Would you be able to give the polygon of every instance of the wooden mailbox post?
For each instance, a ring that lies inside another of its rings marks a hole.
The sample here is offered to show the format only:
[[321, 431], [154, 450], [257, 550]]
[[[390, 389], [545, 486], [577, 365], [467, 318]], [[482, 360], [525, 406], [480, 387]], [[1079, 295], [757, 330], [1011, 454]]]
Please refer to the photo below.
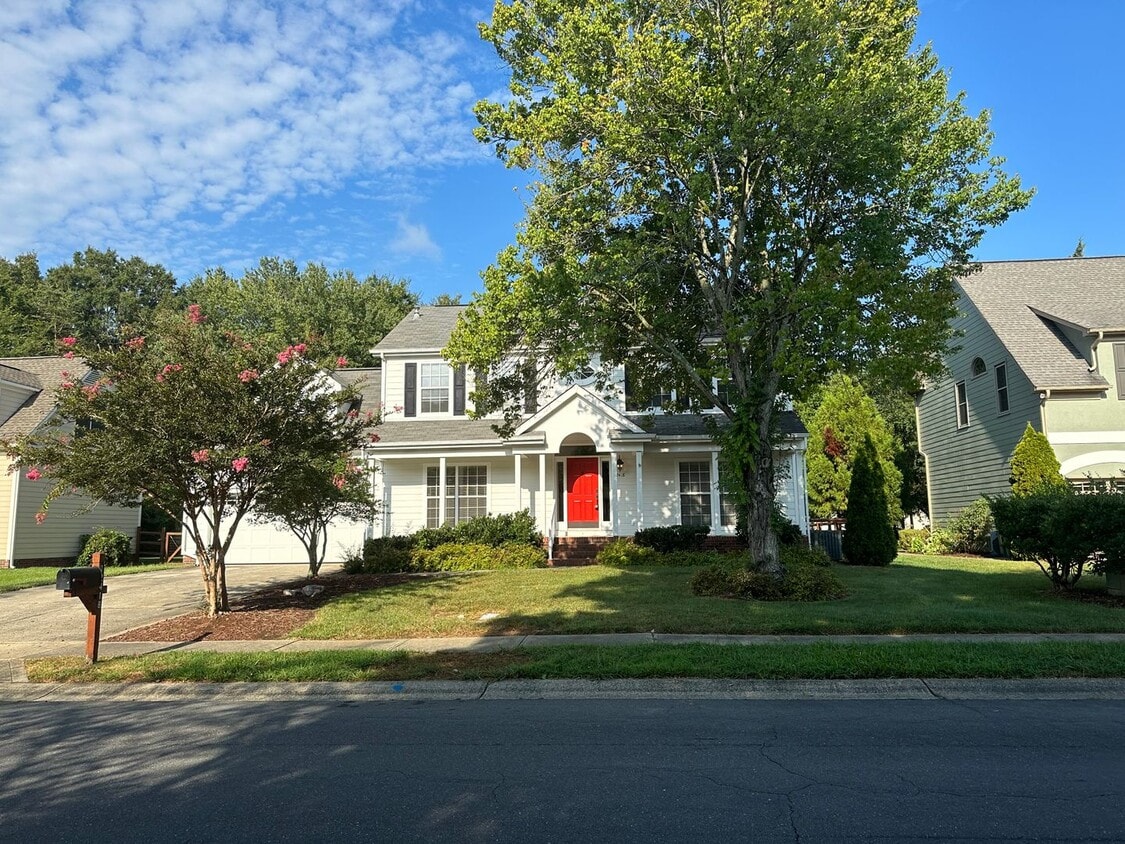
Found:
[[76, 597], [80, 599], [88, 612], [86, 647], [86, 662], [92, 664], [97, 661], [100, 633], [102, 602], [102, 596], [107, 590], [104, 580], [104, 572], [101, 552], [95, 552], [92, 556], [92, 565], [88, 567], [75, 567], [59, 569], [56, 578], [56, 588], [63, 591], [64, 597]]

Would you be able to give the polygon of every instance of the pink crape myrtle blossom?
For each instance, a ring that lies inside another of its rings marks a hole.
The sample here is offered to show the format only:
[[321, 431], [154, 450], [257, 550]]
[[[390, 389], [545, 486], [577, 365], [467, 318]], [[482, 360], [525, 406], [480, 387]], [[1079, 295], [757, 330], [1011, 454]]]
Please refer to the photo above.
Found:
[[239, 373], [238, 378], [243, 383], [248, 383], [258, 378], [260, 373], [255, 369], [245, 369]]
[[145, 336], [138, 336], [131, 339], [125, 343], [126, 347], [133, 350], [138, 350], [144, 347], [145, 343]]
[[68, 336], [61, 338], [60, 342], [66, 347], [74, 347], [77, 343], [77, 338], [73, 336]]
[[191, 455], [195, 463], [203, 463], [208, 461], [210, 456], [209, 449], [205, 448], [202, 449], [191, 451]]
[[41, 473], [37, 467], [31, 467], [26, 474], [26, 478], [31, 481], [35, 481], [42, 477]]
[[62, 357], [66, 359], [72, 359], [76, 356], [73, 351], [69, 350], [63, 353]]
[[348, 362], [346, 357], [341, 356], [337, 358], [336, 365], [339, 367], [348, 367]]
[[342, 474], [336, 474], [333, 479], [332, 484], [339, 490], [343, 490], [347, 482], [346, 477]]
[[41, 525], [46, 520], [47, 516], [45, 512], [40, 511], [35, 514], [35, 523]]
[[368, 438], [371, 443], [376, 443], [380, 441], [381, 437], [376, 433], [373, 432], [368, 434]]
[[193, 324], [198, 325], [203, 323], [206, 319], [202, 312], [201, 306], [197, 304], [190, 304], [187, 309], [188, 320]]
[[279, 363], [283, 365], [288, 364], [292, 356], [291, 350], [287, 349], [277, 354], [277, 359]]
[[302, 343], [288, 346], [276, 356], [279, 363], [283, 365], [287, 364], [292, 360], [305, 354], [307, 350], [307, 344]]
[[249, 458], [245, 457], [238, 457], [231, 461], [232, 468], [238, 473], [244, 472], [249, 463]]

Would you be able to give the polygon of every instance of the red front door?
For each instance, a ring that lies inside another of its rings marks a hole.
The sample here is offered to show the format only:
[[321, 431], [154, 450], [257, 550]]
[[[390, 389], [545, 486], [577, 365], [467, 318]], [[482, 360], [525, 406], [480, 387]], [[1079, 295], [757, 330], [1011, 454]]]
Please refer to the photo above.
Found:
[[567, 463], [566, 479], [567, 497], [567, 521], [570, 526], [596, 526], [600, 522], [599, 511], [599, 494], [600, 462], [598, 457], [584, 457], [582, 458], [568, 458]]

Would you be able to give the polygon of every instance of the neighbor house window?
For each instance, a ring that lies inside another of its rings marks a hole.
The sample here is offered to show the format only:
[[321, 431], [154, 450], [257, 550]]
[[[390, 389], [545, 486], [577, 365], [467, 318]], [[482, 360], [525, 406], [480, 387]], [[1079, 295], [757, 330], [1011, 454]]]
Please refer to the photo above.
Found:
[[999, 413], [1006, 413], [1009, 409], [1009, 403], [1008, 388], [1006, 376], [1006, 364], [996, 364], [995, 371], [997, 396]]
[[975, 377], [985, 374], [986, 370], [986, 365], [983, 359], [979, 357], [973, 359], [971, 366], [971, 372], [974, 378]]
[[711, 525], [711, 494], [710, 461], [686, 461], [679, 464], [681, 525]]
[[964, 381], [956, 383], [955, 387], [957, 418], [957, 428], [966, 427], [969, 423], [966, 386]]
[[448, 365], [440, 363], [428, 364], [420, 364], [420, 412], [425, 413], [445, 413], [449, 411], [450, 369]]
[[[487, 466], [448, 466], [446, 470], [446, 481], [444, 486], [445, 506], [445, 524], [456, 524], [487, 513]], [[434, 528], [441, 525], [441, 504], [443, 491], [441, 487], [439, 467], [432, 466], [426, 468], [426, 527]]]

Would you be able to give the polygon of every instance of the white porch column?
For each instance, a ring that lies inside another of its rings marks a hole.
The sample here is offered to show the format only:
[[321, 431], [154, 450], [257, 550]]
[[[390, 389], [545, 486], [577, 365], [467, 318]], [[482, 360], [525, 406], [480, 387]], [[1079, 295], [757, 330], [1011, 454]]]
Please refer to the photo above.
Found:
[[635, 454], [636, 494], [636, 524], [637, 530], [643, 529], [644, 525], [643, 475], [643, 450], [638, 450]]
[[610, 467], [609, 476], [610, 486], [609, 495], [611, 510], [610, 516], [611, 526], [611, 531], [614, 536], [618, 535], [619, 513], [619, 482], [617, 468], [617, 461], [619, 458], [618, 452], [610, 451]]
[[523, 509], [522, 504], [522, 459], [520, 454], [515, 454], [513, 458], [514, 460], [514, 480], [516, 496], [516, 513]]
[[438, 485], [439, 497], [438, 526], [444, 525], [446, 520], [446, 459], [444, 456], [439, 458], [439, 481]]
[[710, 471], [711, 481], [711, 487], [710, 491], [711, 499], [711, 531], [714, 535], [721, 526], [720, 498], [719, 481], [719, 452], [711, 452], [711, 467]]
[[542, 452], [539, 456], [539, 490], [541, 523], [544, 534], [553, 535], [554, 532], [553, 527], [548, 524], [548, 514], [546, 496], [546, 454]]

